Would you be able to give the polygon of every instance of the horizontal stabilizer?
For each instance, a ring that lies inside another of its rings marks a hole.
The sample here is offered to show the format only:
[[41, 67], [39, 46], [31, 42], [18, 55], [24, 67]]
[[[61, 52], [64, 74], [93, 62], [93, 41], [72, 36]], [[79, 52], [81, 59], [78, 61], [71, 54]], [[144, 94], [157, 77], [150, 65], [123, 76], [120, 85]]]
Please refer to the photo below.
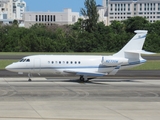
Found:
[[148, 31], [146, 30], [135, 30], [134, 32], [138, 34], [143, 34], [143, 33], [147, 34]]
[[125, 51], [127, 54], [127, 52], [130, 53], [134, 53], [145, 54], [150, 55], [155, 54], [157, 53], [150, 52], [143, 50], [136, 50], [132, 51]]

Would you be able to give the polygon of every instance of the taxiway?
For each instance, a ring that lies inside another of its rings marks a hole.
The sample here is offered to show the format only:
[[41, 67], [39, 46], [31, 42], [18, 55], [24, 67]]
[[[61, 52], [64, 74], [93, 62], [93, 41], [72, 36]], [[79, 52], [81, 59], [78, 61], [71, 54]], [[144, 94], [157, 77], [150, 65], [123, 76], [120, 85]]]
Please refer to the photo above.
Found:
[[33, 78], [33, 82], [28, 82], [26, 78], [15, 77], [15, 78], [8, 77], [0, 78], [0, 120], [140, 120], [144, 119], [149, 120], [159, 120], [160, 116], [160, 80], [158, 79], [101, 79], [95, 79], [90, 82], [86, 83], [81, 83], [76, 80], [72, 79], [57, 79], [52, 78], [48, 79], [42, 77], [38, 78]]

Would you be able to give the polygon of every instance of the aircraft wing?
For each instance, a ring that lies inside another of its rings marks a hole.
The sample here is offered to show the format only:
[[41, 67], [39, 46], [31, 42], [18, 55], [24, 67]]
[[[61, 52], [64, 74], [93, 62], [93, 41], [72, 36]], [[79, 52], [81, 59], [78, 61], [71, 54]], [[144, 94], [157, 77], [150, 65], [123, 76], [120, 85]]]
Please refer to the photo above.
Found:
[[80, 75], [84, 76], [88, 76], [99, 77], [104, 76], [109, 74], [107, 73], [103, 73], [95, 72], [81, 71], [75, 71], [65, 70], [64, 72], [77, 75], [82, 76]]

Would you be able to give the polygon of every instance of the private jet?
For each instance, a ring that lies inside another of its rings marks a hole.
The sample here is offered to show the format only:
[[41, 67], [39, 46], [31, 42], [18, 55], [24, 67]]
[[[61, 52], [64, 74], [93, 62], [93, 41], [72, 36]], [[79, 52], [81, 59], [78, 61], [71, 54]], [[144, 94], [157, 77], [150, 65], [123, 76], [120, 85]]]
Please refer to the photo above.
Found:
[[79, 76], [79, 80], [85, 82], [86, 82], [91, 79], [96, 77], [100, 77], [110, 75], [114, 75], [120, 70], [131, 68], [142, 64], [146, 62], [146, 60], [141, 57], [141, 54], [155, 54], [153, 53], [142, 50], [143, 45], [148, 31], [146, 30], [136, 30], [135, 32], [136, 34], [120, 51], [110, 56], [103, 56], [97, 55], [99, 56], [93, 55], [36, 55], [28, 56], [23, 58], [19, 61], [6, 66], [6, 70], [14, 72], [18, 72], [20, 74], [27, 73], [29, 78], [28, 81], [31, 81], [31, 78], [32, 74], [44, 75], [44, 74], [61, 75], [65, 76], [66, 75], [75, 75]]

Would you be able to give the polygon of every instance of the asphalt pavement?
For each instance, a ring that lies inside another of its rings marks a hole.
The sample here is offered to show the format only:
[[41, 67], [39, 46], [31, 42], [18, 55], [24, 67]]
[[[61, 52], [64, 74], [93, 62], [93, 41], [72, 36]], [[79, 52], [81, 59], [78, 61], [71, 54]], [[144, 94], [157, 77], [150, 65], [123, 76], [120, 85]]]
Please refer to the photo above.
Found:
[[96, 79], [87, 83], [82, 83], [75, 81], [70, 81], [71, 78], [67, 79], [47, 79], [42, 77], [34, 78], [32, 82], [28, 82], [25, 78], [7, 78], [3, 77], [5, 78], [0, 78], [0, 120], [159, 120], [160, 116], [160, 83], [159, 79], [142, 79], [144, 80], [136, 79]]
[[[150, 78], [158, 78], [159, 80], [160, 76], [160, 70], [144, 70], [146, 71], [142, 70], [143, 71], [139, 70], [121, 70], [123, 71], [119, 71], [116, 75], [110, 76], [98, 77], [102, 79], [113, 78], [121, 78], [121, 77], [125, 78], [123, 77], [128, 78], [147, 78], [145, 79]], [[0, 70], [0, 77], [28, 77], [28, 73], [27, 75], [26, 73], [22, 75], [14, 72], [10, 72], [6, 70]], [[69, 76], [53, 75], [43, 75], [33, 74], [33, 77], [47, 77], [45, 78], [50, 77], [60, 77], [64, 78], [73, 77], [77, 77], [78, 79], [78, 76]]]

